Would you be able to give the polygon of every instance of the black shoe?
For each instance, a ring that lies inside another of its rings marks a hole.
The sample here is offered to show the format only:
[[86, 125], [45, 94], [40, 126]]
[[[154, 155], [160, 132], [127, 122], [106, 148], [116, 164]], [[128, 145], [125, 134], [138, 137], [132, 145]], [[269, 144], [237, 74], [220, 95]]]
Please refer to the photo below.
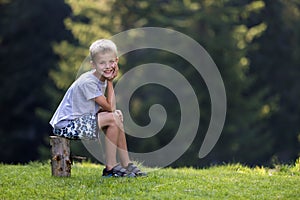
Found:
[[104, 167], [103, 172], [102, 176], [105, 177], [136, 177], [135, 173], [129, 172], [119, 164], [117, 165], [110, 170], [108, 170], [105, 168]]
[[147, 173], [146, 172], [142, 172], [137, 166], [132, 163], [129, 163], [127, 167], [126, 168], [127, 171], [131, 173], [134, 173], [136, 177], [137, 176], [147, 176]]

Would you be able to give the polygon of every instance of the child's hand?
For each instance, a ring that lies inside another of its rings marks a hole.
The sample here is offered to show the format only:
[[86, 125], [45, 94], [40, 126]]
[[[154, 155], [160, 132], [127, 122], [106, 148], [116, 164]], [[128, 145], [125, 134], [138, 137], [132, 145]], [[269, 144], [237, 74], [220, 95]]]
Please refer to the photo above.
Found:
[[115, 113], [120, 120], [122, 123], [123, 121], [123, 115], [121, 111], [122, 110], [115, 110]]
[[119, 69], [118, 65], [116, 62], [115, 65], [113, 67], [113, 72], [111, 77], [107, 78], [110, 82], [111, 81], [116, 77], [117, 77]]

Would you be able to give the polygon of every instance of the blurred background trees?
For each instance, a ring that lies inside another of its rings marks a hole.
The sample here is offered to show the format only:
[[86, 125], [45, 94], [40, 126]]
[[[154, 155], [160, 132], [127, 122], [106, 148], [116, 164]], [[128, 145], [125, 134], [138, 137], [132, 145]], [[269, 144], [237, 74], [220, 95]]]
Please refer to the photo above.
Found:
[[38, 151], [39, 146], [43, 144], [43, 138], [50, 130], [47, 123], [51, 110], [56, 102], [53, 101], [52, 95], [57, 96], [56, 86], [53, 81], [49, 78], [49, 70], [58, 68], [59, 56], [53, 52], [53, 43], [59, 41], [72, 39], [72, 33], [65, 29], [64, 20], [67, 16], [70, 16], [72, 11], [70, 7], [62, 1], [44, 1], [34, 0], [30, 1], [17, 0], [13, 1], [1, 1], [0, 8], [0, 45], [1, 85], [0, 93], [1, 97], [0, 102], [1, 117], [0, 124], [0, 141], [1, 151], [0, 156], [2, 162], [24, 162], [39, 158]]
[[[208, 126], [210, 118], [210, 100], [205, 83], [192, 66], [178, 56], [156, 50], [130, 52], [123, 56], [120, 62], [121, 74], [138, 65], [158, 61], [174, 68], [184, 75], [193, 86], [198, 96], [201, 112], [200, 126], [196, 139], [188, 150], [173, 166], [204, 166], [216, 163], [231, 162], [240, 162], [251, 165], [263, 164], [269, 165], [275, 162], [292, 162], [299, 156], [300, 142], [299, 107], [297, 103], [300, 96], [300, 86], [298, 78], [300, 74], [300, 47], [300, 1], [242, 0], [207, 0], [195, 1], [191, 0], [177, 1], [166, 0], [162, 1], [153, 0], [145, 1], [122, 0], [109, 1], [77, 0], [55, 1], [46, 0], [40, 1], [8, 0], [0, 2], [0, 36], [1, 90], [0, 109], [2, 113], [0, 123], [0, 162], [26, 162], [32, 160], [47, 158], [48, 146], [47, 137], [52, 132], [48, 122], [68, 86], [73, 82], [82, 63], [88, 54], [88, 48], [92, 41], [103, 37], [107, 38], [122, 31], [140, 27], [160, 27], [173, 29], [181, 32], [193, 38], [206, 49], [217, 65], [224, 81], [228, 101], [227, 116], [223, 132], [216, 146], [208, 156], [200, 160], [197, 155]], [[153, 85], [140, 88], [132, 99], [133, 117], [140, 124], [148, 124], [148, 108], [155, 103], [163, 104], [169, 113], [167, 126], [156, 136], [143, 141], [139, 139], [128, 136], [129, 149], [141, 152], [147, 152], [165, 145], [177, 130], [178, 114], [180, 110], [176, 101], [170, 101], [174, 96], [164, 88]], [[74, 151], [82, 152], [82, 147], [75, 146]], [[149, 93], [155, 89], [155, 93]]]

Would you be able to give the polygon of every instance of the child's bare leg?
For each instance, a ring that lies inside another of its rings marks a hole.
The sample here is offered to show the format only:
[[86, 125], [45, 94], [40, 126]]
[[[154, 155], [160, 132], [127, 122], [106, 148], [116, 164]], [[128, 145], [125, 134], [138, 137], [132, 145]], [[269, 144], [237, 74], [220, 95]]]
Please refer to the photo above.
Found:
[[127, 144], [125, 134], [123, 130], [120, 130], [119, 132], [118, 145], [118, 149], [119, 157], [121, 161], [121, 165], [125, 167], [130, 163], [130, 161], [127, 148]]
[[108, 126], [106, 130], [105, 145], [106, 162], [106, 166], [108, 170], [112, 169], [117, 163], [116, 157], [117, 151], [117, 146], [119, 134], [118, 133], [118, 127], [116, 126]]
[[106, 128], [105, 135], [106, 133], [105, 142], [105, 150], [106, 168], [109, 170], [113, 168], [117, 163], [116, 157], [118, 141], [119, 133], [119, 131], [118, 127], [117, 127], [113, 116], [112, 113], [106, 112], [102, 112], [98, 114], [98, 122], [99, 128], [101, 128], [105, 127]]
[[119, 110], [116, 115], [116, 113], [103, 112], [98, 114], [98, 122], [100, 127], [106, 127], [105, 147], [106, 161], [106, 166], [108, 170], [109, 170], [114, 167], [117, 163], [116, 157], [117, 149], [118, 147], [118, 152], [121, 163], [122, 166], [126, 167], [130, 161], [127, 149], [127, 145], [126, 138], [123, 128], [122, 118], [122, 114]]
[[126, 138], [124, 131], [123, 120], [123, 115], [121, 111], [120, 110], [116, 110], [114, 113], [114, 115], [117, 125], [119, 129], [118, 145], [118, 149], [119, 157], [121, 161], [121, 165], [125, 167], [127, 167], [130, 162], [129, 156], [128, 153]]

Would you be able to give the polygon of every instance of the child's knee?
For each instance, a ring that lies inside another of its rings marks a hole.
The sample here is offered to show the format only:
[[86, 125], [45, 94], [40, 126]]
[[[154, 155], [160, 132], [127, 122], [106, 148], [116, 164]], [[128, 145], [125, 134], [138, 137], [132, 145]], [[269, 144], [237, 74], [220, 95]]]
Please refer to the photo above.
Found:
[[115, 114], [110, 112], [109, 112], [105, 113], [106, 114], [102, 113], [98, 114], [98, 121], [99, 127], [101, 127], [112, 126], [116, 124], [116, 119], [115, 121], [116, 117]]
[[116, 118], [116, 120], [121, 120], [119, 121], [123, 122], [123, 114], [121, 110], [116, 110], [114, 113], [114, 114]]

